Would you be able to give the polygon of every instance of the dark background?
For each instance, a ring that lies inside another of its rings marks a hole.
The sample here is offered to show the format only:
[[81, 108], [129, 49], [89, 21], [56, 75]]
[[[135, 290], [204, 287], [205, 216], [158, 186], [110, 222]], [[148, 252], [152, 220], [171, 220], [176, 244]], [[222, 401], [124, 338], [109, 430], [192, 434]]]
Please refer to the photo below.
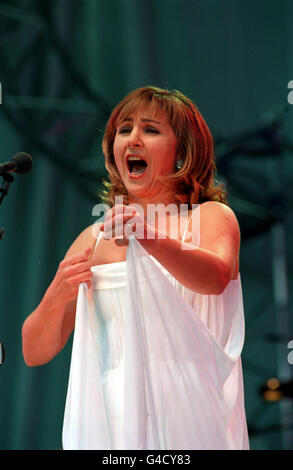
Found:
[[0, 339], [6, 349], [6, 360], [0, 368], [0, 449], [60, 449], [62, 424], [70, 360], [71, 342], [50, 364], [35, 368], [25, 367], [21, 349], [21, 329], [23, 322], [39, 303], [69, 245], [84, 228], [93, 223], [92, 208], [97, 202], [102, 179], [106, 176], [101, 148], [102, 133], [112, 108], [126, 93], [139, 86], [152, 85], [181, 90], [197, 104], [214, 134], [219, 174], [217, 178], [226, 182], [230, 196], [229, 201], [238, 218], [242, 233], [241, 266], [246, 322], [246, 337], [243, 359], [247, 419], [252, 449], [293, 449], [292, 399], [286, 397], [276, 402], [264, 400], [259, 388], [273, 376], [286, 383], [291, 380], [293, 366], [288, 361], [288, 343], [293, 337], [291, 289], [292, 285], [292, 258], [293, 106], [288, 103], [288, 82], [293, 79], [293, 0], [62, 0], [39, 1], [27, 0], [0, 1], [0, 81], [2, 85], [2, 103], [0, 107], [0, 124], [1, 162], [8, 161], [15, 152], [24, 151], [33, 155], [33, 170], [28, 175], [16, 175], [0, 210], [0, 226], [5, 228], [5, 237], [0, 243]]

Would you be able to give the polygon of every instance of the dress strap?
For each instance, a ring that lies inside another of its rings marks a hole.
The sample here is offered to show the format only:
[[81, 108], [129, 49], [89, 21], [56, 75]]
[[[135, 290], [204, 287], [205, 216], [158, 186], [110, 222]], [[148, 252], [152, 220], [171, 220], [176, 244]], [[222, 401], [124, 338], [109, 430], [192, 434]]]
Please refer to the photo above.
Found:
[[185, 240], [185, 238], [187, 233], [188, 227], [192, 217], [192, 213], [191, 216], [188, 218], [186, 226], [183, 234], [182, 241], [183, 243]]
[[99, 231], [99, 234], [98, 234], [94, 249], [93, 253], [94, 253], [101, 239], [102, 237], [103, 239], [103, 233], [104, 233], [103, 231]]

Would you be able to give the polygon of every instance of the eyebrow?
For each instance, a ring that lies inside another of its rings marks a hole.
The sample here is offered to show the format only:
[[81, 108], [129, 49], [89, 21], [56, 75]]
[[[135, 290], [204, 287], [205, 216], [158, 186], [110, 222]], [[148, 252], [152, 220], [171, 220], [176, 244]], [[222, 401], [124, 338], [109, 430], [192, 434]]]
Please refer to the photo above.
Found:
[[[146, 118], [142, 118], [141, 121], [144, 122], [153, 122], [159, 124], [161, 124], [161, 122], [151, 119]], [[126, 118], [119, 124], [121, 124], [126, 121], [133, 121], [133, 119], [131, 118]]]

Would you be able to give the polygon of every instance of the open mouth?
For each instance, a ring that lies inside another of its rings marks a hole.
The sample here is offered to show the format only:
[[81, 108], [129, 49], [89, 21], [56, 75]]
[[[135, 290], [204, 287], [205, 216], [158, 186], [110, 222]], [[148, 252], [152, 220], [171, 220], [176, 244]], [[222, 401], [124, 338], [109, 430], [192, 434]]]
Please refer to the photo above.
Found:
[[129, 173], [132, 176], [139, 176], [145, 173], [147, 166], [148, 166], [146, 161], [140, 157], [135, 155], [132, 155], [127, 158], [127, 165]]

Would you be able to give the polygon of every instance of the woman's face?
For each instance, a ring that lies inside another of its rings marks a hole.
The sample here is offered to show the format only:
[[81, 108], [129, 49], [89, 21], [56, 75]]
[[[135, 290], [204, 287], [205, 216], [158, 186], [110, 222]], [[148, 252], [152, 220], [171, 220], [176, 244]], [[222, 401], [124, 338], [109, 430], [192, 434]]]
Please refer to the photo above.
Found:
[[174, 172], [176, 159], [177, 139], [164, 112], [156, 112], [150, 108], [145, 108], [134, 114], [129, 115], [123, 121], [118, 122], [113, 149], [115, 161], [118, 170], [124, 184], [130, 195], [139, 198], [157, 199], [162, 189], [157, 176], [165, 176]]

